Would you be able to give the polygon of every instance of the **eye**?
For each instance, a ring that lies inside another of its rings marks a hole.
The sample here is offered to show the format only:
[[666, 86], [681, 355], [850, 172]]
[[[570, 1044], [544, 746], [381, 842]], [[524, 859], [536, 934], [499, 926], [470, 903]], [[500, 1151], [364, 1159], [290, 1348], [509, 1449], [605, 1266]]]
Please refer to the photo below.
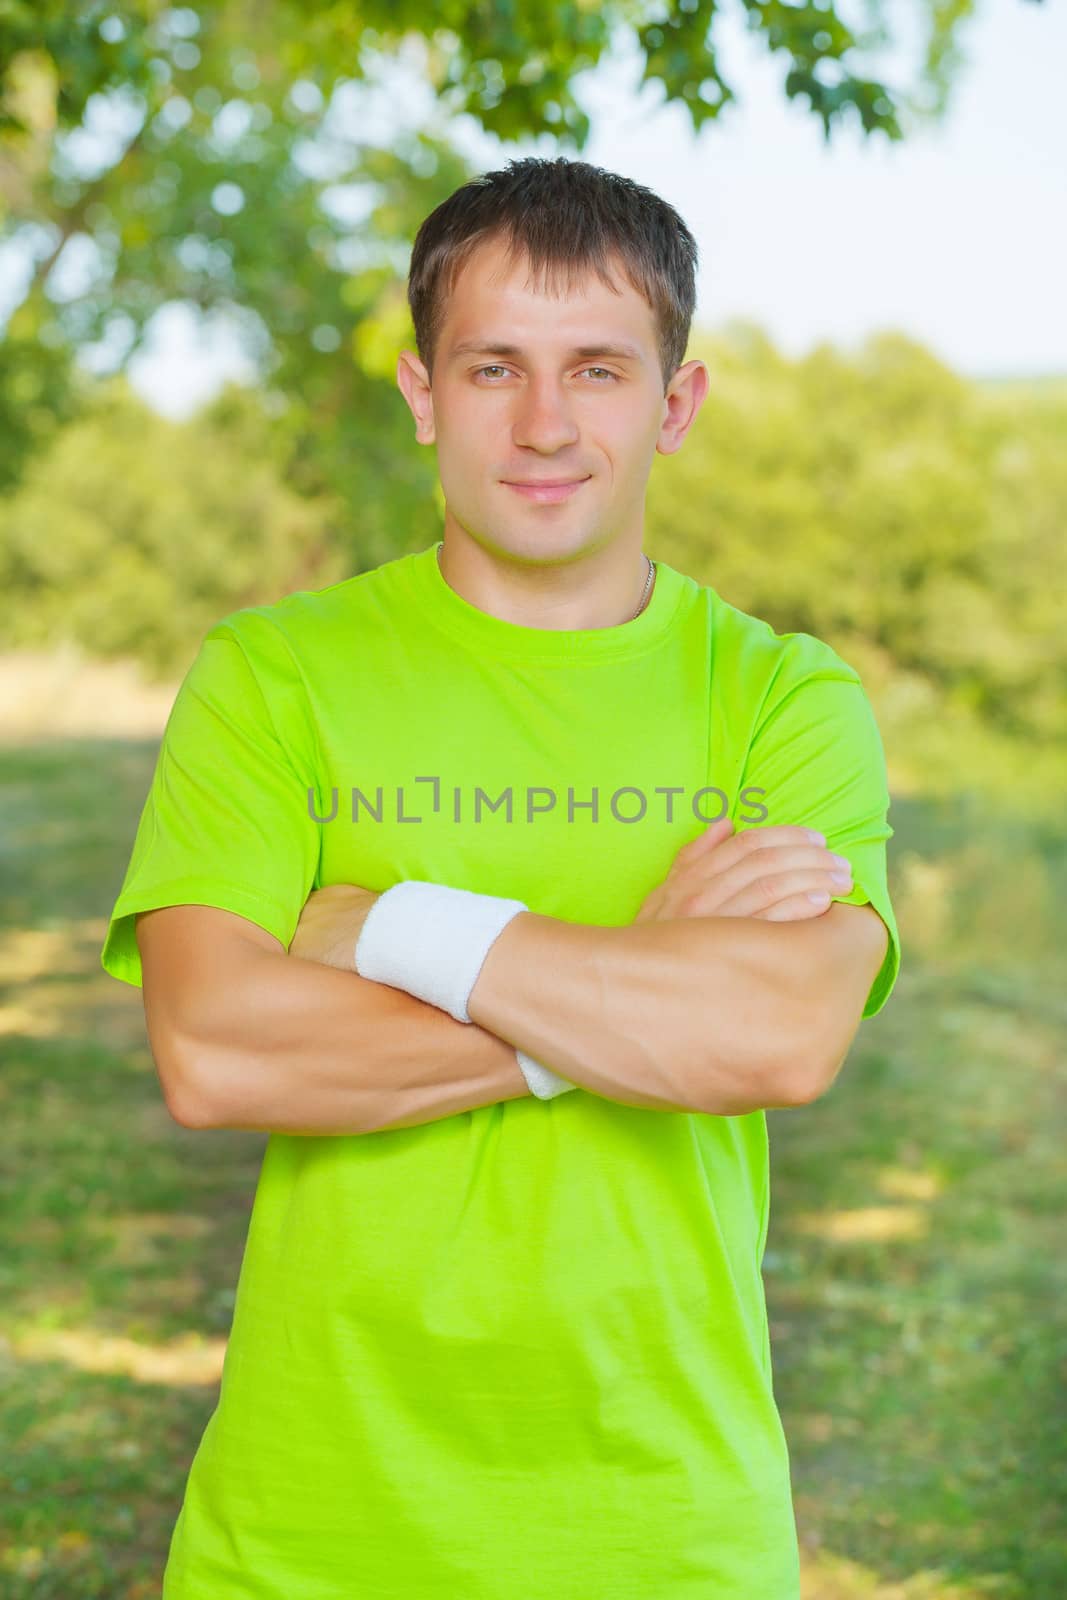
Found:
[[[476, 377], [491, 371], [505, 372], [509, 370], [498, 364], [492, 364], [475, 370], [474, 376]], [[597, 366], [593, 366], [582, 369], [586, 372], [599, 372], [604, 374], [606, 378], [612, 381], [618, 381], [617, 375], [604, 368]]]

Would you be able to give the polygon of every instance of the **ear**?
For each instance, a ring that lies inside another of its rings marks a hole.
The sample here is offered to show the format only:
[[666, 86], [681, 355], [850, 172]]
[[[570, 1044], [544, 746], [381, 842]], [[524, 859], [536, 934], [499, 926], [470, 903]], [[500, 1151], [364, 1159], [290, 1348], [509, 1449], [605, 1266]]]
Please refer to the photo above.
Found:
[[664, 397], [666, 413], [656, 445], [657, 452], [664, 454], [675, 453], [681, 446], [709, 390], [710, 380], [708, 369], [703, 361], [694, 359], [680, 367], [671, 379]]
[[398, 385], [415, 419], [416, 425], [416, 441], [422, 444], [432, 444], [436, 440], [431, 384], [428, 372], [424, 364], [415, 353], [407, 350], [401, 352], [398, 359], [397, 376]]

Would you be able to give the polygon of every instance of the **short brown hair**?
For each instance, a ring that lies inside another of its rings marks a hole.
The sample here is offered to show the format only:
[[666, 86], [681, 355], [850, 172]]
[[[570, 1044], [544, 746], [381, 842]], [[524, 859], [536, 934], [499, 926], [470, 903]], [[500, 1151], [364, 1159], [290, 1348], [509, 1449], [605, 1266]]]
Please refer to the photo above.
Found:
[[526, 257], [535, 275], [542, 275], [551, 289], [562, 277], [568, 289], [591, 269], [611, 288], [609, 260], [617, 255], [632, 286], [647, 299], [655, 315], [664, 388], [684, 360], [695, 303], [696, 241], [675, 209], [649, 189], [625, 177], [579, 160], [530, 158], [510, 161], [506, 168], [488, 172], [461, 186], [425, 218], [416, 235], [410, 262], [407, 291], [418, 353], [432, 379], [433, 361], [447, 303], [460, 270], [476, 247], [493, 236], [507, 239], [509, 264]]

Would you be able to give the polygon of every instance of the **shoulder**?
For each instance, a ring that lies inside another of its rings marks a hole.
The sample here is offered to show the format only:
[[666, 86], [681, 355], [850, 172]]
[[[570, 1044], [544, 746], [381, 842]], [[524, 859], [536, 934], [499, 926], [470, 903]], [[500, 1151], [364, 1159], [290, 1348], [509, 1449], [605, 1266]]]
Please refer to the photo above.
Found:
[[799, 685], [811, 679], [831, 679], [863, 686], [856, 668], [825, 640], [806, 631], [777, 632], [770, 622], [729, 603], [713, 589], [705, 585], [711, 611], [714, 673], [723, 691], [758, 710], [775, 705]]
[[395, 626], [398, 569], [404, 558], [400, 558], [317, 590], [297, 590], [280, 597], [274, 602], [237, 608], [219, 619], [205, 635], [205, 640], [226, 639], [237, 646], [254, 674], [275, 677], [280, 673], [308, 674], [350, 652], [355, 644], [372, 647], [376, 630]]

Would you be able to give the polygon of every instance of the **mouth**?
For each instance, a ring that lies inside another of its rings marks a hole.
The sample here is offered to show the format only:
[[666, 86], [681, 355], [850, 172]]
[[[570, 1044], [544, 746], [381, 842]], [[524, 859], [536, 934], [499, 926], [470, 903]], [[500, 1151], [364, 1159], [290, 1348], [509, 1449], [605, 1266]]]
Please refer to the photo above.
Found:
[[567, 499], [579, 489], [589, 478], [571, 480], [539, 482], [533, 483], [513, 483], [502, 479], [505, 486], [511, 488], [525, 498], [536, 503], [556, 503]]

